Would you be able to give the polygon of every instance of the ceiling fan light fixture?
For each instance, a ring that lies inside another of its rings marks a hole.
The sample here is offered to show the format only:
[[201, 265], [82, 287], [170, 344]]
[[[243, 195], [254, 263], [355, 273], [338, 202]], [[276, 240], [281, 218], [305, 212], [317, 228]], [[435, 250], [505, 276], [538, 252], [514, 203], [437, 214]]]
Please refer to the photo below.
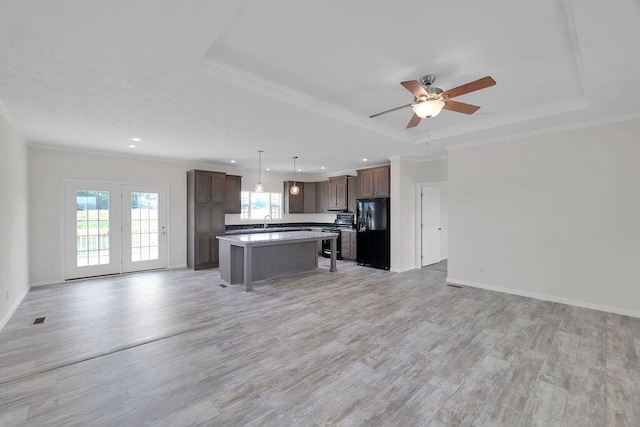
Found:
[[437, 116], [441, 111], [445, 105], [444, 101], [438, 100], [428, 100], [419, 103], [413, 106], [413, 110], [416, 115], [423, 119], [427, 118], [431, 118]]

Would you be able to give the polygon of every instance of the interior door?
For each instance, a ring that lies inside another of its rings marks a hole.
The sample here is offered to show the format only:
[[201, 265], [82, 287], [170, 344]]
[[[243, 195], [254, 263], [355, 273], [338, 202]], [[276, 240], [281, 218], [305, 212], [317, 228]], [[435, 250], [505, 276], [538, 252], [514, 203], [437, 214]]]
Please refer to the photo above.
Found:
[[421, 191], [421, 213], [422, 223], [421, 242], [422, 266], [430, 265], [440, 261], [440, 190], [432, 187], [422, 186]]
[[64, 232], [65, 266], [64, 273], [65, 279], [70, 279], [120, 273], [121, 245], [121, 212], [120, 185], [106, 183], [82, 181], [66, 181], [63, 186], [64, 200]]
[[163, 268], [167, 267], [167, 235], [166, 205], [167, 201], [166, 187], [122, 185], [122, 272], [129, 272]]

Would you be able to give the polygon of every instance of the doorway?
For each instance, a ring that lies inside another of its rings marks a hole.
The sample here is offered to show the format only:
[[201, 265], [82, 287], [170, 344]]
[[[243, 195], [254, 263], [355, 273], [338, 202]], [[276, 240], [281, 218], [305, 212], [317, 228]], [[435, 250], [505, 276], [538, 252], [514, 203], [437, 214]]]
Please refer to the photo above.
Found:
[[64, 240], [64, 276], [66, 280], [104, 275], [167, 268], [167, 188], [159, 186], [139, 186], [87, 181], [65, 181], [64, 186], [64, 222], [63, 226]]
[[433, 266], [446, 268], [446, 263], [448, 248], [448, 238], [447, 234], [448, 214], [447, 205], [448, 187], [446, 182], [438, 182], [440, 183], [418, 184], [416, 190], [416, 227], [417, 231], [416, 240], [416, 265], [420, 267]]

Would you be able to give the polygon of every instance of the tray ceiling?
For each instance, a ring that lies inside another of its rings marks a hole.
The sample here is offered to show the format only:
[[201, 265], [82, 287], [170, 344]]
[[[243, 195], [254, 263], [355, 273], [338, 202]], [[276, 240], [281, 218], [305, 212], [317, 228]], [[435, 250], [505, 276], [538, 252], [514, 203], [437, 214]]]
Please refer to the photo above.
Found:
[[[274, 170], [289, 171], [291, 155], [299, 155], [299, 165], [307, 173], [342, 171], [362, 167], [363, 156], [378, 164], [398, 155], [423, 160], [444, 155], [448, 148], [640, 116], [638, 105], [640, 60], [635, 53], [634, 41], [640, 39], [640, 5], [633, 0], [512, 2], [505, 0], [478, 2], [406, 1], [401, 4], [383, 1], [315, 2], [247, 0], [179, 3], [168, 1], [61, 2], [37, 4], [16, 1], [4, 2], [0, 22], [0, 100], [13, 123], [32, 143], [78, 149], [131, 154], [130, 137], [141, 137], [135, 155], [185, 160], [225, 163], [234, 158], [237, 166], [255, 168], [257, 149], [264, 149], [264, 162]], [[368, 115], [413, 101], [411, 96], [398, 82], [417, 79], [428, 72], [438, 75], [435, 85], [445, 90], [490, 74], [498, 85], [459, 97], [459, 101], [482, 106], [473, 116], [445, 111], [415, 128], [404, 129], [412, 113], [409, 108], [369, 120]]]

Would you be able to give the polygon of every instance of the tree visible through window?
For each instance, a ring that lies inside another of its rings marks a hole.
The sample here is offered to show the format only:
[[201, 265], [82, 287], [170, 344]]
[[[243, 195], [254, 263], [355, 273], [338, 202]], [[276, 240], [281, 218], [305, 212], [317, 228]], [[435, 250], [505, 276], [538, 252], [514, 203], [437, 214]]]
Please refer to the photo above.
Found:
[[241, 219], [264, 219], [266, 215], [270, 215], [273, 219], [277, 219], [281, 218], [281, 211], [282, 194], [265, 192], [260, 193], [244, 191], [241, 194]]

